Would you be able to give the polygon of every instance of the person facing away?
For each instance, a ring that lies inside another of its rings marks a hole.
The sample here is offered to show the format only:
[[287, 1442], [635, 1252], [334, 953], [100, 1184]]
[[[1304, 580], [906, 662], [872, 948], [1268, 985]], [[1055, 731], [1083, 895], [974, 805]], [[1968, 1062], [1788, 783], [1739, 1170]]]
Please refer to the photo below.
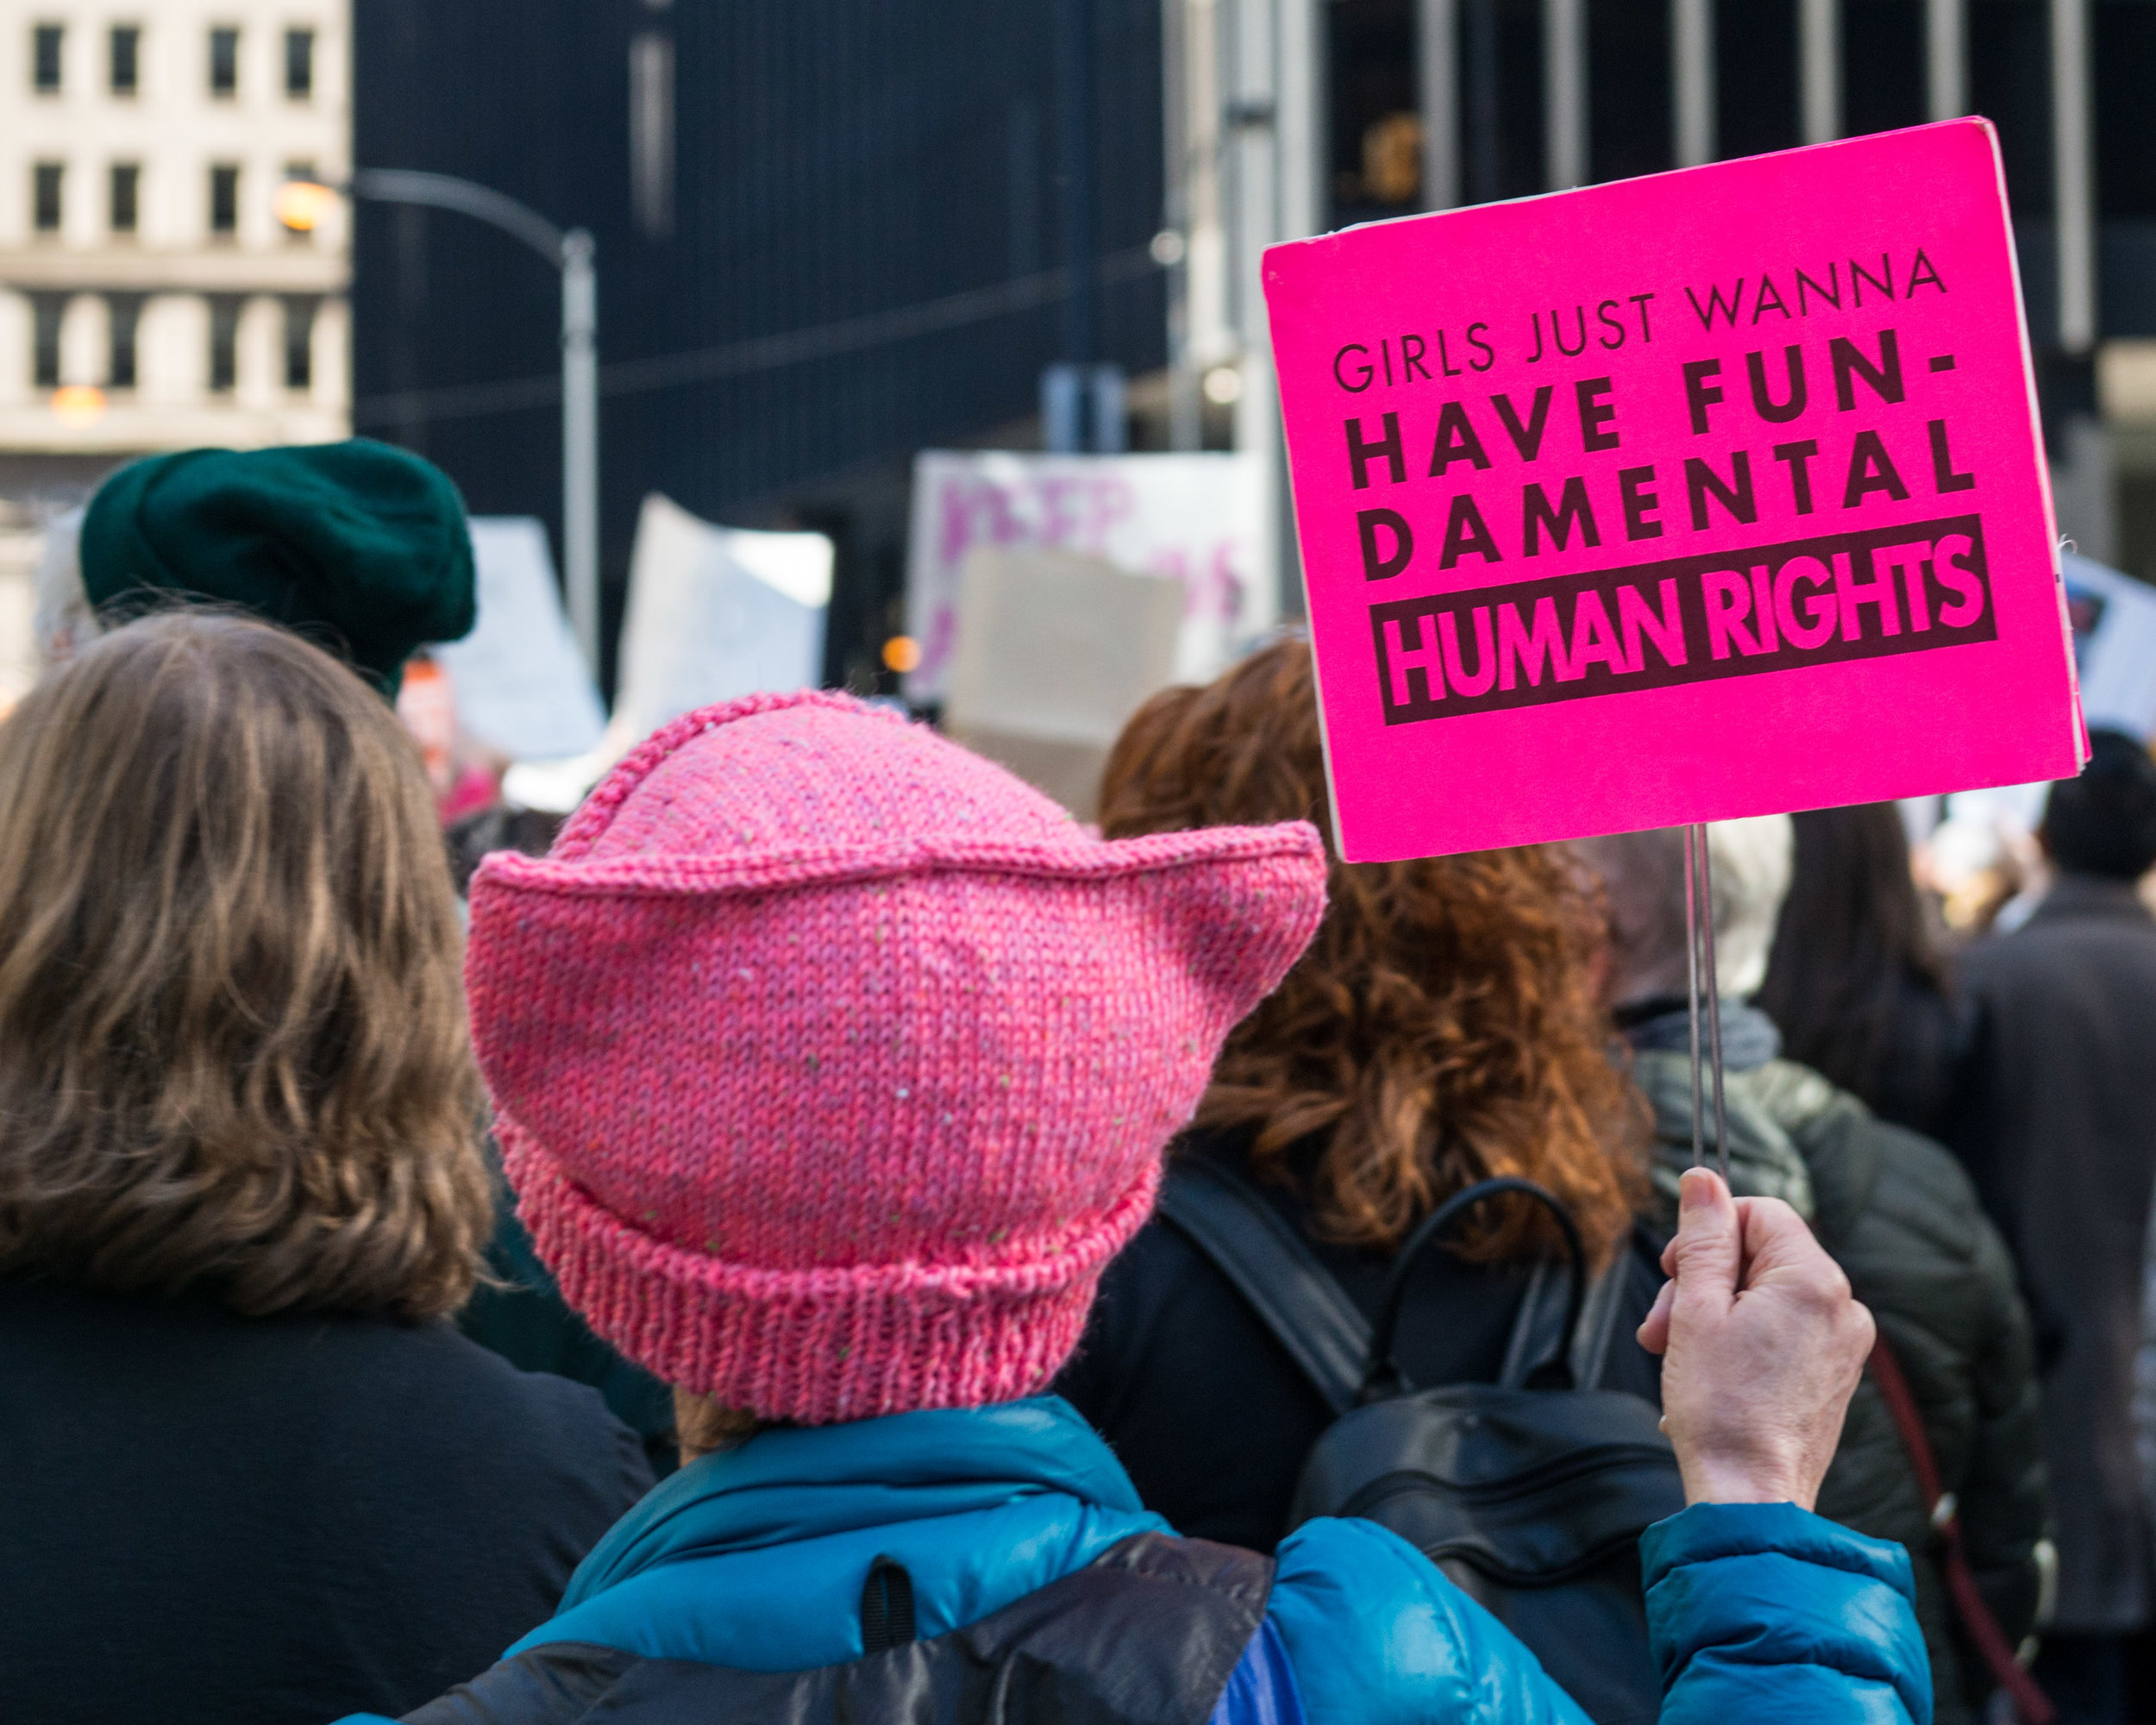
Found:
[[[1317, 833], [1300, 822], [1102, 840], [1011, 775], [903, 719], [831, 693], [756, 696], [683, 717], [630, 752], [573, 816], [548, 857], [490, 856], [474, 878], [467, 982], [507, 1168], [538, 1251], [593, 1331], [674, 1386], [688, 1463], [615, 1526], [580, 1570], [560, 1609], [482, 1674], [406, 1717], [416, 1725], [565, 1725], [581, 1720], [842, 1719], [1328, 1725], [1583, 1721], [1521, 1647], [1411, 1547], [1368, 1522], [1314, 1521], [1267, 1556], [1175, 1536], [1140, 1500], [1109, 1447], [1048, 1386], [1077, 1342], [1104, 1265], [1147, 1218], [1168, 1141], [1188, 1120], [1225, 1034], [1288, 970], [1320, 919], [1326, 874]], [[1774, 1684], [1782, 1718], [1925, 1720], [1929, 1700], [1904, 1554], [1806, 1513], [1871, 1327], [1784, 1206], [1738, 1203], [1706, 1176], [1689, 1186], [1672, 1294], [1649, 1315], [1645, 1344], [1666, 1353], [1670, 1427], [1695, 1504], [1651, 1535], [1645, 1561], [1673, 1697], [1670, 1717], [1701, 1717]]]
[[225, 614], [170, 614], [106, 632], [43, 680], [0, 725], [0, 1714], [46, 1725], [163, 1725], [178, 1716], [307, 1725], [361, 1706], [398, 1712], [417, 1704], [552, 1609], [578, 1559], [650, 1481], [636, 1443], [583, 1387], [517, 1372], [448, 1324], [473, 1285], [492, 1216], [458, 965], [459, 929], [429, 792], [411, 745], [381, 695], [295, 634]]
[[[1533, 847], [1376, 865], [1329, 862], [1327, 912], [1313, 941], [1276, 990], [1232, 1032], [1174, 1156], [1204, 1159], [1255, 1185], [1374, 1324], [1396, 1251], [1420, 1220], [1470, 1183], [1502, 1175], [1534, 1180], [1566, 1203], [1597, 1270], [1616, 1261], [1608, 1322], [1585, 1326], [1612, 1339], [1580, 1383], [1658, 1396], [1657, 1365], [1631, 1339], [1659, 1289], [1658, 1239], [1642, 1251], [1633, 1236], [1633, 1208], [1645, 1195], [1639, 1103], [1606, 1057], [1607, 1026], [1589, 971], [1601, 932], [1594, 901], [1562, 853]], [[1056, 1387], [1112, 1443], [1147, 1503], [1183, 1532], [1269, 1551], [1286, 1534], [1299, 1476], [1334, 1412], [1224, 1274], [1184, 1233], [1156, 1220], [1109, 1265], [1086, 1338]], [[1244, 659], [1209, 686], [1163, 691], [1130, 720], [1105, 766], [1101, 829], [1114, 838], [1299, 818], [1331, 831], [1310, 647], [1284, 639]], [[1418, 1385], [1498, 1382], [1530, 1278], [1556, 1245], [1539, 1207], [1507, 1206], [1457, 1252], [1430, 1253], [1416, 1274], [1399, 1349], [1403, 1374]]]
[[1862, 1100], [1878, 1117], [1945, 1143], [1959, 1097], [1971, 1031], [1970, 1013], [1956, 989], [1913, 875], [1906, 832], [1894, 803], [1802, 812], [1793, 816], [1794, 875], [1778, 919], [1765, 974], [1753, 1003], [1776, 1024], [1785, 1053]]
[[[88, 505], [51, 523], [36, 574], [33, 641], [41, 664], [60, 664], [134, 609], [177, 597], [246, 612], [293, 630], [342, 658], [362, 677], [393, 698], [414, 649], [461, 638], [476, 622], [475, 568], [467, 520], [455, 486], [438, 467], [407, 450], [364, 438], [241, 451], [204, 448], [153, 456], [128, 464], [106, 480]], [[601, 1346], [567, 1312], [534, 1260], [513, 1210], [504, 1205], [479, 1284], [456, 1319], [464, 1332], [524, 1371], [545, 1371], [598, 1387], [616, 1414], [643, 1434], [653, 1466], [671, 1468], [674, 1438], [667, 1394]], [[496, 825], [488, 837], [498, 844], [525, 837]], [[477, 859], [452, 862], [466, 875]]]
[[2055, 1507], [2059, 1566], [2058, 1604], [2040, 1666], [2070, 1712], [2088, 1719], [2124, 1718], [2124, 1642], [2153, 1616], [2147, 1517], [2135, 1466], [2130, 1408], [2142, 1264], [2156, 1165], [2156, 927], [2134, 887], [2156, 860], [2156, 764], [2138, 741], [2098, 730], [2083, 775], [2052, 787], [2039, 836], [2058, 879], [2021, 928], [1972, 946], [1962, 970], [1978, 1016], [1970, 1129], [1962, 1145], [1992, 1213], [2014, 1246], [2036, 1317], [2044, 1361], [2042, 1432]]
[[[1716, 823], [1708, 827], [1732, 1188], [1783, 1199], [1804, 1216], [1874, 1314], [1912, 1389], [1978, 1587], [2011, 1647], [2033, 1628], [2042, 1586], [2046, 1508], [2030, 1332], [2008, 1252], [1955, 1157], [1934, 1142], [1884, 1121], [1815, 1071], [1781, 1057], [1775, 1025], [1744, 999], [1760, 985], [1791, 870], [1788, 816]], [[1632, 1075], [1655, 1109], [1654, 1185], [1664, 1226], [1675, 1226], [1679, 1176], [1692, 1163], [1693, 1131], [1683, 829], [1584, 840], [1574, 848], [1602, 880], [1608, 908], [1608, 991], [1629, 1045]], [[1936, 1504], [1924, 1501], [1912, 1459], [1873, 1377], [1858, 1388], [1817, 1507], [1835, 1522], [1906, 1546], [1915, 1561], [1918, 1612], [1930, 1650], [1938, 1717], [1965, 1720], [1992, 1685], [1988, 1669], [1955, 1616], [1933, 1535]], [[1708, 1159], [1717, 1154], [1710, 1088], [1700, 1126]]]

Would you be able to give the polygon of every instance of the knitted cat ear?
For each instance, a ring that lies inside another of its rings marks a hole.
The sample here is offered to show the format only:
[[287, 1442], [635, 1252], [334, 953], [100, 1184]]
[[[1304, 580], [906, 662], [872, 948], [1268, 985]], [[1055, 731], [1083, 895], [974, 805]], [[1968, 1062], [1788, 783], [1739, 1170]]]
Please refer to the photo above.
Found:
[[1321, 837], [1309, 823], [1295, 822], [1263, 827], [1204, 829], [1117, 842], [1113, 848], [1157, 847], [1144, 881], [1153, 896], [1162, 938], [1170, 945], [1171, 958], [1208, 998], [1214, 1020], [1208, 1027], [1218, 1041], [1275, 988], [1304, 951], [1320, 924], [1326, 906], [1326, 859]]

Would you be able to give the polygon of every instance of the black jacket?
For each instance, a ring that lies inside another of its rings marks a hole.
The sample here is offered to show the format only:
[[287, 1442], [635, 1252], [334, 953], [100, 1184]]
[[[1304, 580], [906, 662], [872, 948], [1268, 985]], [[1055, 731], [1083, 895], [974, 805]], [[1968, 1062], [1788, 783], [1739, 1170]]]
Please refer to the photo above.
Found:
[[578, 1561], [651, 1483], [638, 1443], [587, 1388], [514, 1370], [448, 1327], [317, 1314], [243, 1319], [202, 1293], [173, 1299], [91, 1293], [60, 1282], [0, 1278], [0, 1717], [43, 1725], [167, 1725], [182, 1719], [227, 1725], [317, 1725], [356, 1710], [402, 1714], [495, 1659], [508, 1644], [551, 1614]]
[[[1270, 1552], [1287, 1532], [1289, 1507], [1307, 1454], [1334, 1416], [1284, 1350], [1221, 1273], [1179, 1232], [1156, 1219], [1108, 1267], [1078, 1352], [1054, 1385], [1112, 1445], [1146, 1505], [1188, 1535]], [[1532, 1265], [1479, 1266], [1434, 1252], [1420, 1275], [1401, 1330], [1401, 1364], [1416, 1383], [1496, 1383]], [[1653, 1261], [1660, 1242], [1641, 1239], [1633, 1248], [1619, 1295], [1626, 1308], [1607, 1326], [1618, 1337], [1592, 1381], [1659, 1400], [1659, 1366], [1630, 1337], [1662, 1280]], [[1269, 1184], [1259, 1188], [1300, 1233], [1368, 1320], [1375, 1320], [1391, 1258], [1382, 1253], [1343, 1247], [1319, 1237], [1306, 1207], [1290, 1192]], [[1191, 1132], [1174, 1153], [1208, 1156], [1248, 1175], [1247, 1135]]]
[[[1883, 1121], [1812, 1070], [1771, 1056], [1775, 1033], [1761, 1014], [1729, 1001], [1723, 1007], [1730, 1063], [1727, 1082], [1732, 1185], [1739, 1193], [1784, 1198], [1806, 1216], [1890, 1342], [1923, 1413], [1944, 1488], [1956, 1495], [1970, 1563], [2010, 1643], [2034, 1627], [2046, 1506], [2030, 1330], [2009, 1255], [1959, 1164], [1940, 1145]], [[1940, 1725], [1969, 1719], [1971, 1700], [1990, 1688], [1984, 1668], [1954, 1625], [1933, 1543], [1930, 1512], [1887, 1407], [1868, 1376], [1858, 1389], [1817, 1504], [1818, 1513], [1859, 1532], [1902, 1542], [1915, 1561], [1919, 1615], [1932, 1655]], [[1664, 1225], [1674, 1228], [1677, 1179], [1691, 1161], [1690, 1073], [1679, 1013], [1634, 1026], [1633, 1076], [1656, 1110], [1655, 1183]], [[1705, 1138], [1713, 1160], [1711, 1101]]]
[[2035, 1315], [2044, 1361], [2044, 1440], [2057, 1516], [2059, 1564], [2059, 1627], [2079, 1634], [2120, 1634], [2147, 1625], [2156, 1608], [2130, 1413], [2133, 1363], [2140, 1326], [2141, 1262], [2156, 1178], [2156, 925], [2128, 883], [2070, 875], [2060, 881], [2020, 929], [1970, 950], [1961, 974], [1979, 1014], [1968, 1126], [1959, 1142], [1990, 1210], [2015, 1251]]

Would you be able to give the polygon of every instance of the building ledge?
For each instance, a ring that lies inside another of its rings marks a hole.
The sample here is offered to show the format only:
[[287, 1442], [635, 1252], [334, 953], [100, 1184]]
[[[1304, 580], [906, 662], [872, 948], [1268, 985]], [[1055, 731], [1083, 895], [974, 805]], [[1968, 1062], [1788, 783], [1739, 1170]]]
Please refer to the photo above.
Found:
[[21, 292], [111, 292], [154, 293], [342, 293], [350, 283], [349, 259], [342, 254], [305, 248], [255, 251], [222, 249], [213, 252], [164, 251], [130, 245], [97, 248], [0, 248], [0, 285]]
[[343, 408], [301, 399], [280, 405], [116, 403], [88, 425], [63, 425], [43, 401], [0, 406], [0, 448], [10, 453], [89, 454], [208, 446], [249, 448], [284, 443], [337, 441], [351, 436], [348, 413]]

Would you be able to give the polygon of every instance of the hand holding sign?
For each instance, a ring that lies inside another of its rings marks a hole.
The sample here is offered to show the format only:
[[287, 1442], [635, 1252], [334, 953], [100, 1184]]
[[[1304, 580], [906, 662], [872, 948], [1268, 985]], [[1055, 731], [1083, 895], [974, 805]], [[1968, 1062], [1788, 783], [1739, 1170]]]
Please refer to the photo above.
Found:
[[1682, 1177], [1678, 1233], [1664, 1250], [1662, 1266], [1670, 1276], [1638, 1335], [1644, 1348], [1664, 1358], [1664, 1424], [1677, 1452], [1689, 1502], [1792, 1502], [1809, 1509], [1840, 1439], [1846, 1411], [1875, 1339], [1872, 1315], [1852, 1297], [1849, 1281], [1794, 1210], [1778, 1199], [1733, 1199], [1726, 1184], [1708, 1170], [1695, 1169]]
[[1379, 224], [1272, 249], [1265, 265], [1341, 844], [1351, 860], [1379, 860], [2059, 776], [2077, 770], [2082, 742], [1996, 143], [1986, 122], [1963, 121], [1523, 201]]

